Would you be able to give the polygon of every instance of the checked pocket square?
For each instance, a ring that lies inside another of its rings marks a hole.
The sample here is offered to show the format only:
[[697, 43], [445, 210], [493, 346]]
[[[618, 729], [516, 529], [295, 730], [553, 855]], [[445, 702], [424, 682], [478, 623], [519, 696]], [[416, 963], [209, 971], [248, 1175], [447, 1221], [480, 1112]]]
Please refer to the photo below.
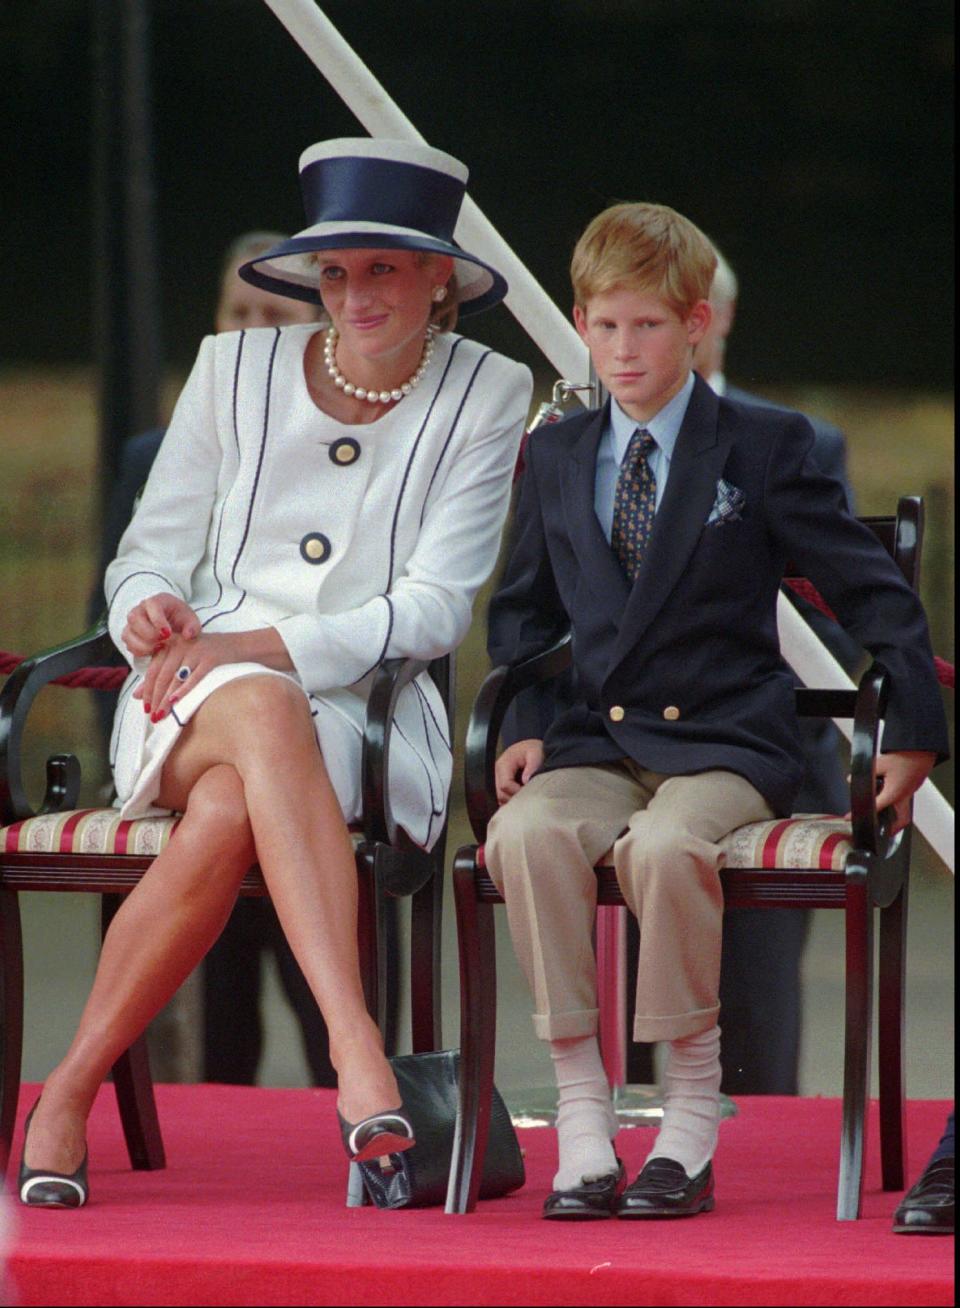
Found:
[[717, 481], [717, 496], [704, 526], [711, 526], [740, 520], [746, 501], [746, 496], [742, 490], [723, 479]]

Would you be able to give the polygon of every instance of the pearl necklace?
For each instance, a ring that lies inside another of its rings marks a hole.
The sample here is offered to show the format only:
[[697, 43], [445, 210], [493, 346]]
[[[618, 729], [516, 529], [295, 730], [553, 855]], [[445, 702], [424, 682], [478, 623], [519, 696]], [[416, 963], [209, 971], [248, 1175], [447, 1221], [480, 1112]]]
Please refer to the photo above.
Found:
[[422, 379], [433, 352], [435, 327], [431, 325], [428, 329], [420, 361], [416, 370], [409, 379], [400, 386], [390, 390], [367, 389], [349, 382], [338, 368], [335, 358], [335, 353], [338, 336], [336, 329], [332, 326], [327, 330], [324, 351], [324, 357], [327, 372], [337, 388], [341, 389], [346, 395], [373, 403], [387, 403], [393, 401], [399, 401], [415, 389]]

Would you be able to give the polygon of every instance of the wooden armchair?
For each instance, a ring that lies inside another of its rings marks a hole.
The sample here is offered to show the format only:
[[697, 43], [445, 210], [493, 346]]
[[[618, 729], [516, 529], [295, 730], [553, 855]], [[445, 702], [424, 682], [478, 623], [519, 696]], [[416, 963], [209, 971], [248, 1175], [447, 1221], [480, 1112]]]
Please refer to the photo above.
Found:
[[[120, 666], [123, 661], [102, 624], [77, 639], [27, 659], [9, 677], [0, 692], [0, 1070], [0, 1147], [4, 1166], [11, 1146], [19, 1095], [23, 1028], [23, 963], [19, 895], [23, 891], [80, 891], [100, 894], [102, 928], [105, 932], [125, 893], [131, 891], [168, 839], [178, 818], [151, 818], [121, 822], [115, 809], [77, 809], [81, 768], [76, 757], [62, 753], [47, 760], [46, 794], [37, 813], [28, 803], [22, 773], [21, 750], [27, 716], [39, 691], [52, 680], [91, 666]], [[370, 695], [362, 754], [363, 822], [353, 832], [359, 887], [358, 943], [367, 1004], [390, 1045], [387, 1019], [395, 1010], [396, 932], [387, 929], [393, 898], [411, 896], [410, 979], [413, 1051], [429, 1051], [440, 1046], [440, 932], [446, 829], [429, 855], [413, 844], [393, 820], [385, 783], [393, 713], [400, 689], [428, 666], [452, 717], [452, 659], [448, 656], [431, 662], [391, 660], [380, 666]], [[144, 1036], [140, 1037], [113, 1066], [113, 1081], [132, 1167], [151, 1170], [166, 1165]], [[244, 896], [268, 895], [258, 867], [252, 866], [239, 891]]]
[[[903, 1189], [905, 1148], [903, 1011], [907, 904], [911, 828], [890, 839], [875, 809], [877, 745], [886, 694], [886, 674], [875, 663], [864, 673], [856, 690], [797, 689], [797, 711], [803, 716], [853, 719], [850, 799], [852, 822], [833, 816], [804, 815], [741, 827], [725, 838], [726, 866], [720, 875], [727, 907], [844, 909], [846, 926], [845, 1039], [837, 1217], [842, 1220], [858, 1218], [861, 1208], [869, 1078], [874, 962], [874, 909], [879, 910], [879, 1076], [882, 1173], [884, 1189]], [[486, 827], [497, 806], [493, 777], [500, 730], [507, 707], [518, 692], [562, 673], [570, 664], [570, 642], [567, 636], [549, 650], [520, 664], [492, 670], [476, 698], [466, 738], [466, 791], [468, 812], [477, 843], [458, 850], [453, 875], [460, 955], [461, 1011], [460, 1109], [447, 1198], [447, 1212], [473, 1211], [487, 1138], [493, 1080], [496, 1019], [496, 967], [492, 907], [503, 902], [483, 863]], [[923, 514], [919, 498], [901, 498], [896, 517], [864, 517], [915, 590], [919, 574]], [[609, 855], [596, 865], [598, 905], [625, 906]]]

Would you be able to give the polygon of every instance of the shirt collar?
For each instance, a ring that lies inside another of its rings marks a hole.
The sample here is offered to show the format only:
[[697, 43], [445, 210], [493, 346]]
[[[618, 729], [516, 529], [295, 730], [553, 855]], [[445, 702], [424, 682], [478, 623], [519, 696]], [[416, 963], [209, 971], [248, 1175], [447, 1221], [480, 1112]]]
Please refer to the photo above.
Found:
[[[652, 419], [642, 425], [650, 434], [667, 459], [671, 459], [676, 442], [694, 385], [694, 378], [692, 370], [680, 390]], [[633, 432], [641, 425], [621, 408], [616, 399], [611, 396], [610, 421], [615, 456], [618, 463], [622, 461]]]

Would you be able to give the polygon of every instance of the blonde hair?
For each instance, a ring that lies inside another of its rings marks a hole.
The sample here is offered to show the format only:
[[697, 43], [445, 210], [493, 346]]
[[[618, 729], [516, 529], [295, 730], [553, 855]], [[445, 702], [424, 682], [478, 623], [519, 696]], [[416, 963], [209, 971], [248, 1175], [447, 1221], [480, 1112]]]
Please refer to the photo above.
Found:
[[667, 206], [650, 203], [622, 203], [610, 207], [594, 218], [580, 237], [573, 252], [570, 271], [576, 305], [583, 309], [590, 298], [622, 287], [659, 296], [683, 319], [698, 301], [708, 299], [717, 261], [714, 249], [707, 237], [688, 219]]
[[738, 280], [734, 271], [721, 252], [714, 243], [714, 250], [717, 260], [717, 264], [711, 287], [710, 299], [712, 303], [727, 305], [735, 303], [738, 297]]
[[234, 239], [226, 249], [222, 262], [222, 278], [233, 271], [235, 265], [252, 259], [288, 239], [287, 234], [265, 230], [255, 230], [243, 234]]

